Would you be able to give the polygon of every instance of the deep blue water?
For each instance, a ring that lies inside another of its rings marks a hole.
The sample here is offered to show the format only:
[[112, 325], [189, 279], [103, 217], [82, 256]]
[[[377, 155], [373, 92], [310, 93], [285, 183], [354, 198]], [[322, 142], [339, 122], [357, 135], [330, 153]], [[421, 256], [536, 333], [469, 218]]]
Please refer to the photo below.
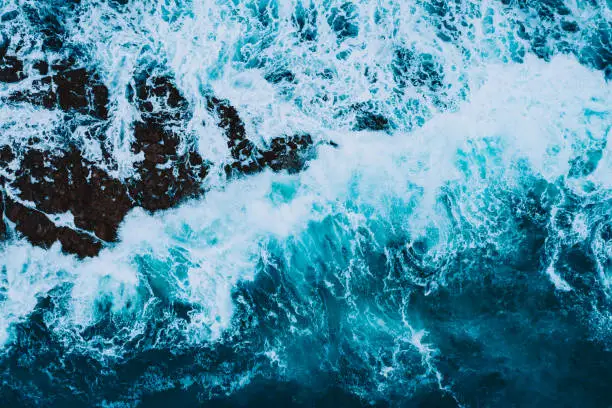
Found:
[[[612, 130], [612, 11], [609, 1], [433, 1], [113, 0], [0, 0], [2, 38], [10, 52], [26, 60], [68, 55], [98, 72], [110, 92], [109, 119], [100, 142], [89, 139], [87, 120], [19, 103], [0, 105], [0, 140], [25, 147], [28, 137], [49, 151], [71, 140], [80, 140], [91, 160], [99, 158], [98, 142], [105, 145], [119, 164], [118, 176], [125, 177], [135, 159], [127, 147], [134, 116], [126, 90], [143, 65], [170, 75], [189, 103], [191, 117], [178, 125], [185, 141], [197, 145], [202, 156], [214, 163], [205, 196], [153, 215], [135, 208], [122, 224], [119, 242], [92, 259], [79, 260], [55, 247], [41, 250], [18, 236], [0, 244], [0, 406], [206, 407], [263, 406], [330, 407], [612, 407], [612, 151], [607, 143]], [[304, 131], [323, 144], [307, 168], [296, 174], [266, 172], [236, 179], [224, 178], [225, 145], [205, 106], [210, 91], [235, 105], [253, 141], [263, 143], [278, 135]], [[24, 84], [0, 84], [2, 96]]]

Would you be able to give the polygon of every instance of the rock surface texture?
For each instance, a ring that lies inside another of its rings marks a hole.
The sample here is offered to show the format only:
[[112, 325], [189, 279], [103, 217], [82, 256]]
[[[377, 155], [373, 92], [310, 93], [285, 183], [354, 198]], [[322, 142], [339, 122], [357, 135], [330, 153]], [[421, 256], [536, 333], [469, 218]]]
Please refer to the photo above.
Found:
[[[127, 91], [138, 114], [132, 126], [131, 151], [141, 159], [135, 162], [132, 174], [128, 179], [119, 179], [105, 169], [118, 166], [107, 152], [103, 152], [111, 165], [104, 167], [84, 157], [83, 147], [68, 141], [61, 151], [48, 151], [35, 146], [26, 148], [6, 144], [0, 148], [0, 188], [2, 192], [0, 234], [3, 240], [22, 235], [35, 245], [47, 248], [58, 242], [64, 252], [83, 257], [95, 256], [108, 244], [117, 241], [119, 224], [133, 207], [140, 207], [151, 212], [172, 208], [189, 198], [203, 195], [202, 183], [212, 166], [180, 132], [191, 117], [190, 106], [170, 77], [155, 75], [144, 70], [135, 74], [133, 84]], [[0, 60], [0, 81], [7, 83], [24, 83], [23, 87], [10, 93], [4, 102], [15, 105], [23, 104], [64, 112], [66, 121], [73, 119], [96, 121], [103, 125], [109, 121], [109, 92], [98, 73], [79, 66], [72, 58], [58, 63], [35, 61], [31, 65], [37, 76], [27, 84], [23, 62], [14, 57], [2, 56]], [[208, 111], [216, 117], [226, 139], [231, 159], [223, 168], [228, 177], [239, 177], [265, 170], [296, 172], [302, 169], [314, 152], [313, 139], [307, 134], [273, 138], [268, 147], [259, 147], [247, 138], [244, 124], [235, 108], [226, 100], [212, 96], [207, 98]]]

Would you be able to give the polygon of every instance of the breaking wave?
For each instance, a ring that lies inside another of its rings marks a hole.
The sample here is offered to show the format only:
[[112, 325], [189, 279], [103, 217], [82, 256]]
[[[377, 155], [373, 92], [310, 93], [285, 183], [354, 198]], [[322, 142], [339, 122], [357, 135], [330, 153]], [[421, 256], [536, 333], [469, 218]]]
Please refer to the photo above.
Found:
[[[253, 406], [273, 403], [300, 406], [539, 406], [549, 402], [569, 406], [608, 406], [612, 353], [612, 155], [608, 142], [612, 126], [610, 7], [602, 1], [378, 1], [72, 0], [66, 1], [2, 0], [2, 38], [7, 50], [26, 61], [71, 57], [95, 71], [109, 90], [108, 119], [104, 122], [16, 101], [0, 107], [0, 141], [23, 151], [34, 146], [50, 152], [76, 140], [85, 156], [121, 179], [129, 178], [139, 157], [131, 150], [133, 122], [141, 115], [131, 102], [134, 73], [144, 67], [172, 78], [191, 108], [187, 119], [175, 125], [183, 144], [192, 144], [211, 165], [204, 195], [155, 214], [133, 208], [120, 227], [117, 242], [103, 248], [98, 256], [84, 259], [64, 253], [58, 243], [46, 249], [34, 246], [16, 233], [0, 245], [0, 339], [1, 397], [5, 406], [162, 406], [166, 403], [213, 406]], [[231, 161], [221, 130], [207, 106], [210, 93], [229, 100], [241, 116], [250, 139], [259, 147], [284, 134], [308, 133], [318, 144], [316, 155], [301, 172], [264, 172], [235, 178], [225, 177], [224, 166]], [[18, 83], [0, 83], [0, 98], [33, 84], [28, 78]], [[55, 220], [72, 226], [69, 212]], [[34, 68], [26, 63], [24, 71], [34, 78]], [[109, 167], [105, 152], [119, 165]]]

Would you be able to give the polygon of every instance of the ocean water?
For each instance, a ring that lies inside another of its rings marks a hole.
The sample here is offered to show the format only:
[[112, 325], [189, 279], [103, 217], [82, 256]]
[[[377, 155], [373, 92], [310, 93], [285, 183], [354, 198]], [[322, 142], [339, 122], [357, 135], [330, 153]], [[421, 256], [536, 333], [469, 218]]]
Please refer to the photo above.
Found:
[[[277, 0], [0, 0], [2, 36], [13, 54], [23, 58], [60, 57], [67, 50], [98, 73], [109, 90], [109, 118], [101, 139], [92, 139], [88, 120], [77, 117], [68, 125], [63, 112], [16, 103], [0, 105], [0, 141], [26, 147], [33, 136], [41, 148], [51, 150], [78, 139], [86, 157], [103, 165], [101, 144], [120, 165], [108, 171], [127, 179], [137, 158], [130, 150], [131, 128], [138, 115], [126, 91], [139, 67], [147, 66], [172, 77], [191, 107], [188, 121], [178, 124], [183, 143], [192, 143], [212, 165], [204, 196], [156, 214], [133, 208], [120, 227], [119, 240], [94, 258], [81, 259], [63, 253], [58, 245], [43, 250], [16, 236], [0, 244], [0, 406], [115, 407], [201, 406], [398, 407], [612, 407], [612, 150], [608, 143], [612, 127], [612, 4], [603, 0], [401, 1]], [[260, 145], [281, 134], [309, 133], [320, 146], [307, 168], [296, 174], [270, 171], [227, 180], [223, 168], [230, 159], [225, 140], [206, 107], [210, 92], [227, 99], [238, 110], [250, 139]], [[7, 96], [18, 84], [0, 84], [0, 96]]]

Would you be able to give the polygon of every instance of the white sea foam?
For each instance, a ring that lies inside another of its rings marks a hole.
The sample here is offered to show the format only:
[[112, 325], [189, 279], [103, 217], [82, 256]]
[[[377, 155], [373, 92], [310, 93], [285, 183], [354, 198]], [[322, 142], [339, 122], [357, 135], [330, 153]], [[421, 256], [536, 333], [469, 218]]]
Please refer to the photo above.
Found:
[[[49, 326], [67, 342], [89, 347], [81, 332], [109, 315], [129, 329], [116, 334], [122, 341], [95, 346], [105, 359], [122, 355], [121, 342], [143, 333], [151, 311], [159, 302], [194, 304], [187, 323], [168, 316], [167, 327], [182, 333], [191, 344], [214, 343], [231, 330], [235, 309], [231, 294], [240, 280], [252, 280], [261, 266], [274, 263], [273, 244], [278, 246], [300, 290], [310, 293], [307, 271], [331, 252], [329, 264], [337, 267], [341, 289], [326, 281], [326, 286], [355, 309], [348, 318], [357, 329], [368, 327], [394, 339], [392, 361], [379, 361], [375, 377], [404, 381], [397, 357], [407, 348], [420, 354], [425, 374], [444, 389], [446, 384], [436, 366], [436, 345], [429, 342], [427, 322], [411, 322], [403, 307], [404, 322], [387, 321], [374, 312], [358, 310], [359, 278], [372, 272], [359, 259], [347, 261], [324, 245], [325, 239], [338, 240], [351, 255], [364, 250], [364, 235], [393, 264], [393, 238], [406, 237], [402, 250], [424, 236], [429, 246], [425, 261], [435, 276], [411, 276], [406, 279], [429, 292], [444, 284], [444, 262], [460, 250], [488, 244], [506, 253], [519, 251], [506, 197], [490, 191], [514, 192], [532, 176], [563, 185], [582, 198], [597, 193], [610, 200], [612, 157], [609, 144], [604, 145], [598, 167], [588, 176], [570, 179], [571, 159], [591, 148], [593, 141], [608, 140], [612, 126], [612, 91], [602, 74], [579, 65], [574, 57], [560, 55], [547, 62], [528, 55], [522, 64], [512, 62], [516, 52], [528, 44], [517, 36], [497, 1], [466, 5], [467, 24], [456, 43], [443, 41], [423, 5], [392, 1], [356, 2], [358, 35], [339, 39], [326, 17], [344, 2], [315, 2], [317, 41], [302, 43], [292, 15], [296, 2], [268, 5], [269, 21], [242, 3], [203, 0], [190, 2], [131, 2], [129, 9], [118, 9], [105, 1], [85, 1], [78, 23], [68, 22], [71, 42], [87, 49], [110, 91], [110, 122], [106, 135], [122, 176], [129, 176], [135, 156], [130, 151], [132, 124], [137, 115], [125, 92], [141, 61], [157, 61], [162, 71], [171, 73], [194, 114], [180, 132], [185, 140], [195, 140], [202, 156], [218, 166], [208, 179], [206, 196], [154, 215], [135, 208], [122, 223], [119, 242], [103, 250], [97, 258], [81, 260], [61, 253], [58, 245], [44, 251], [17, 239], [1, 244], [0, 344], [10, 344], [12, 324], [26, 319], [40, 297], [61, 284], [70, 284], [67, 311], [47, 316]], [[334, 140], [340, 147], [320, 146], [315, 160], [299, 175], [268, 172], [227, 182], [221, 169], [228, 157], [225, 139], [205, 106], [208, 93], [229, 99], [245, 122], [248, 135], [257, 144], [283, 134], [306, 131], [318, 140]], [[393, 72], [394, 46], [426, 53], [443, 68], [444, 103], [436, 103], [436, 92], [410, 83], [399, 93]], [[36, 136], [53, 146], [59, 112], [14, 106], [0, 108], [1, 138], [18, 144], [25, 136]], [[573, 288], [555, 265], [559, 245], [582, 240], [595, 230], [601, 235], [601, 220], [579, 214], [568, 231], [549, 219], [549, 262], [538, 272], [562, 293]], [[354, 131], [355, 104], [373, 102], [396, 127], [387, 132]], [[612, 275], [605, 265], [612, 255], [609, 241], [593, 240], [600, 282], [609, 290]], [[260, 352], [283, 372], [291, 367], [285, 344], [267, 344]], [[275, 69], [290, 69], [296, 81], [272, 85], [264, 76]], [[202, 381], [217, 387], [227, 380], [212, 373]], [[252, 372], [243, 372], [230, 388], [249, 383]], [[307, 332], [292, 315], [290, 333]], [[341, 218], [321, 234], [326, 219]], [[454, 224], [461, 223], [466, 236], [457, 235]], [[440, 200], [445, 194], [452, 202], [448, 210]], [[402, 264], [402, 273], [412, 274], [410, 267]]]
[[[170, 299], [187, 301], [203, 306], [194, 320], [199, 338], [216, 339], [230, 323], [232, 312], [231, 290], [239, 279], [253, 279], [258, 261], [265, 255], [265, 243], [270, 239], [282, 241], [301, 234], [309, 224], [344, 209], [349, 201], [357, 203], [357, 213], [373, 207], [371, 217], [392, 220], [396, 215], [390, 200], [406, 204], [414, 197], [418, 198], [419, 206], [403, 218], [404, 225], [391, 224], [409, 231], [419, 231], [432, 223], [443, 229], [446, 222], [436, 203], [436, 197], [448, 182], [461, 186], [458, 204], [475, 229], [488, 222], [480, 206], [484, 204], [483, 190], [489, 183], [503, 181], [510, 188], [521, 180], [515, 165], [524, 158], [533, 171], [551, 181], [568, 173], [568, 160], [587, 134], [602, 134], [608, 131], [609, 121], [585, 122], [584, 112], [593, 105], [612, 106], [609, 88], [599, 74], [582, 67], [568, 57], [558, 57], [549, 63], [531, 59], [525, 64], [513, 66], [489, 65], [481, 75], [484, 82], [458, 112], [440, 115], [416, 132], [389, 137], [367, 132], [324, 132], [340, 144], [341, 148], [321, 147], [318, 158], [300, 175], [265, 173], [233, 182], [223, 188], [211, 190], [203, 199], [189, 202], [176, 209], [152, 215], [140, 210], [132, 211], [122, 225], [119, 244], [104, 250], [96, 259], [79, 261], [54, 249], [47, 251], [31, 248], [23, 242], [6, 243], [3, 252], [7, 298], [4, 302], [2, 323], [4, 341], [10, 324], [24, 317], [35, 306], [35, 296], [42, 295], [60, 282], [72, 282], [72, 313], [69, 323], [83, 328], [95, 321], [95, 304], [102, 297], [111, 296], [113, 313], [121, 314], [128, 301], [139, 304], [137, 287], [152, 273], [164, 274]], [[488, 149], [490, 140], [496, 140], [499, 151], [489, 151], [486, 159], [487, 173], [467, 172], [457, 167], [458, 151], [468, 151], [468, 168], [478, 169], [481, 149]], [[610, 188], [607, 172], [596, 172], [589, 177], [602, 188]], [[279, 185], [295, 191], [279, 201]], [[574, 223], [579, 235], [586, 227], [582, 217]], [[181, 278], [175, 274], [177, 265], [186, 266], [186, 276]], [[154, 270], [143, 271], [141, 257], [148, 259]], [[444, 251], [444, 243], [440, 243], [437, 251]], [[356, 218], [358, 224], [365, 222], [366, 218]], [[441, 231], [448, 241], [454, 238]]]

